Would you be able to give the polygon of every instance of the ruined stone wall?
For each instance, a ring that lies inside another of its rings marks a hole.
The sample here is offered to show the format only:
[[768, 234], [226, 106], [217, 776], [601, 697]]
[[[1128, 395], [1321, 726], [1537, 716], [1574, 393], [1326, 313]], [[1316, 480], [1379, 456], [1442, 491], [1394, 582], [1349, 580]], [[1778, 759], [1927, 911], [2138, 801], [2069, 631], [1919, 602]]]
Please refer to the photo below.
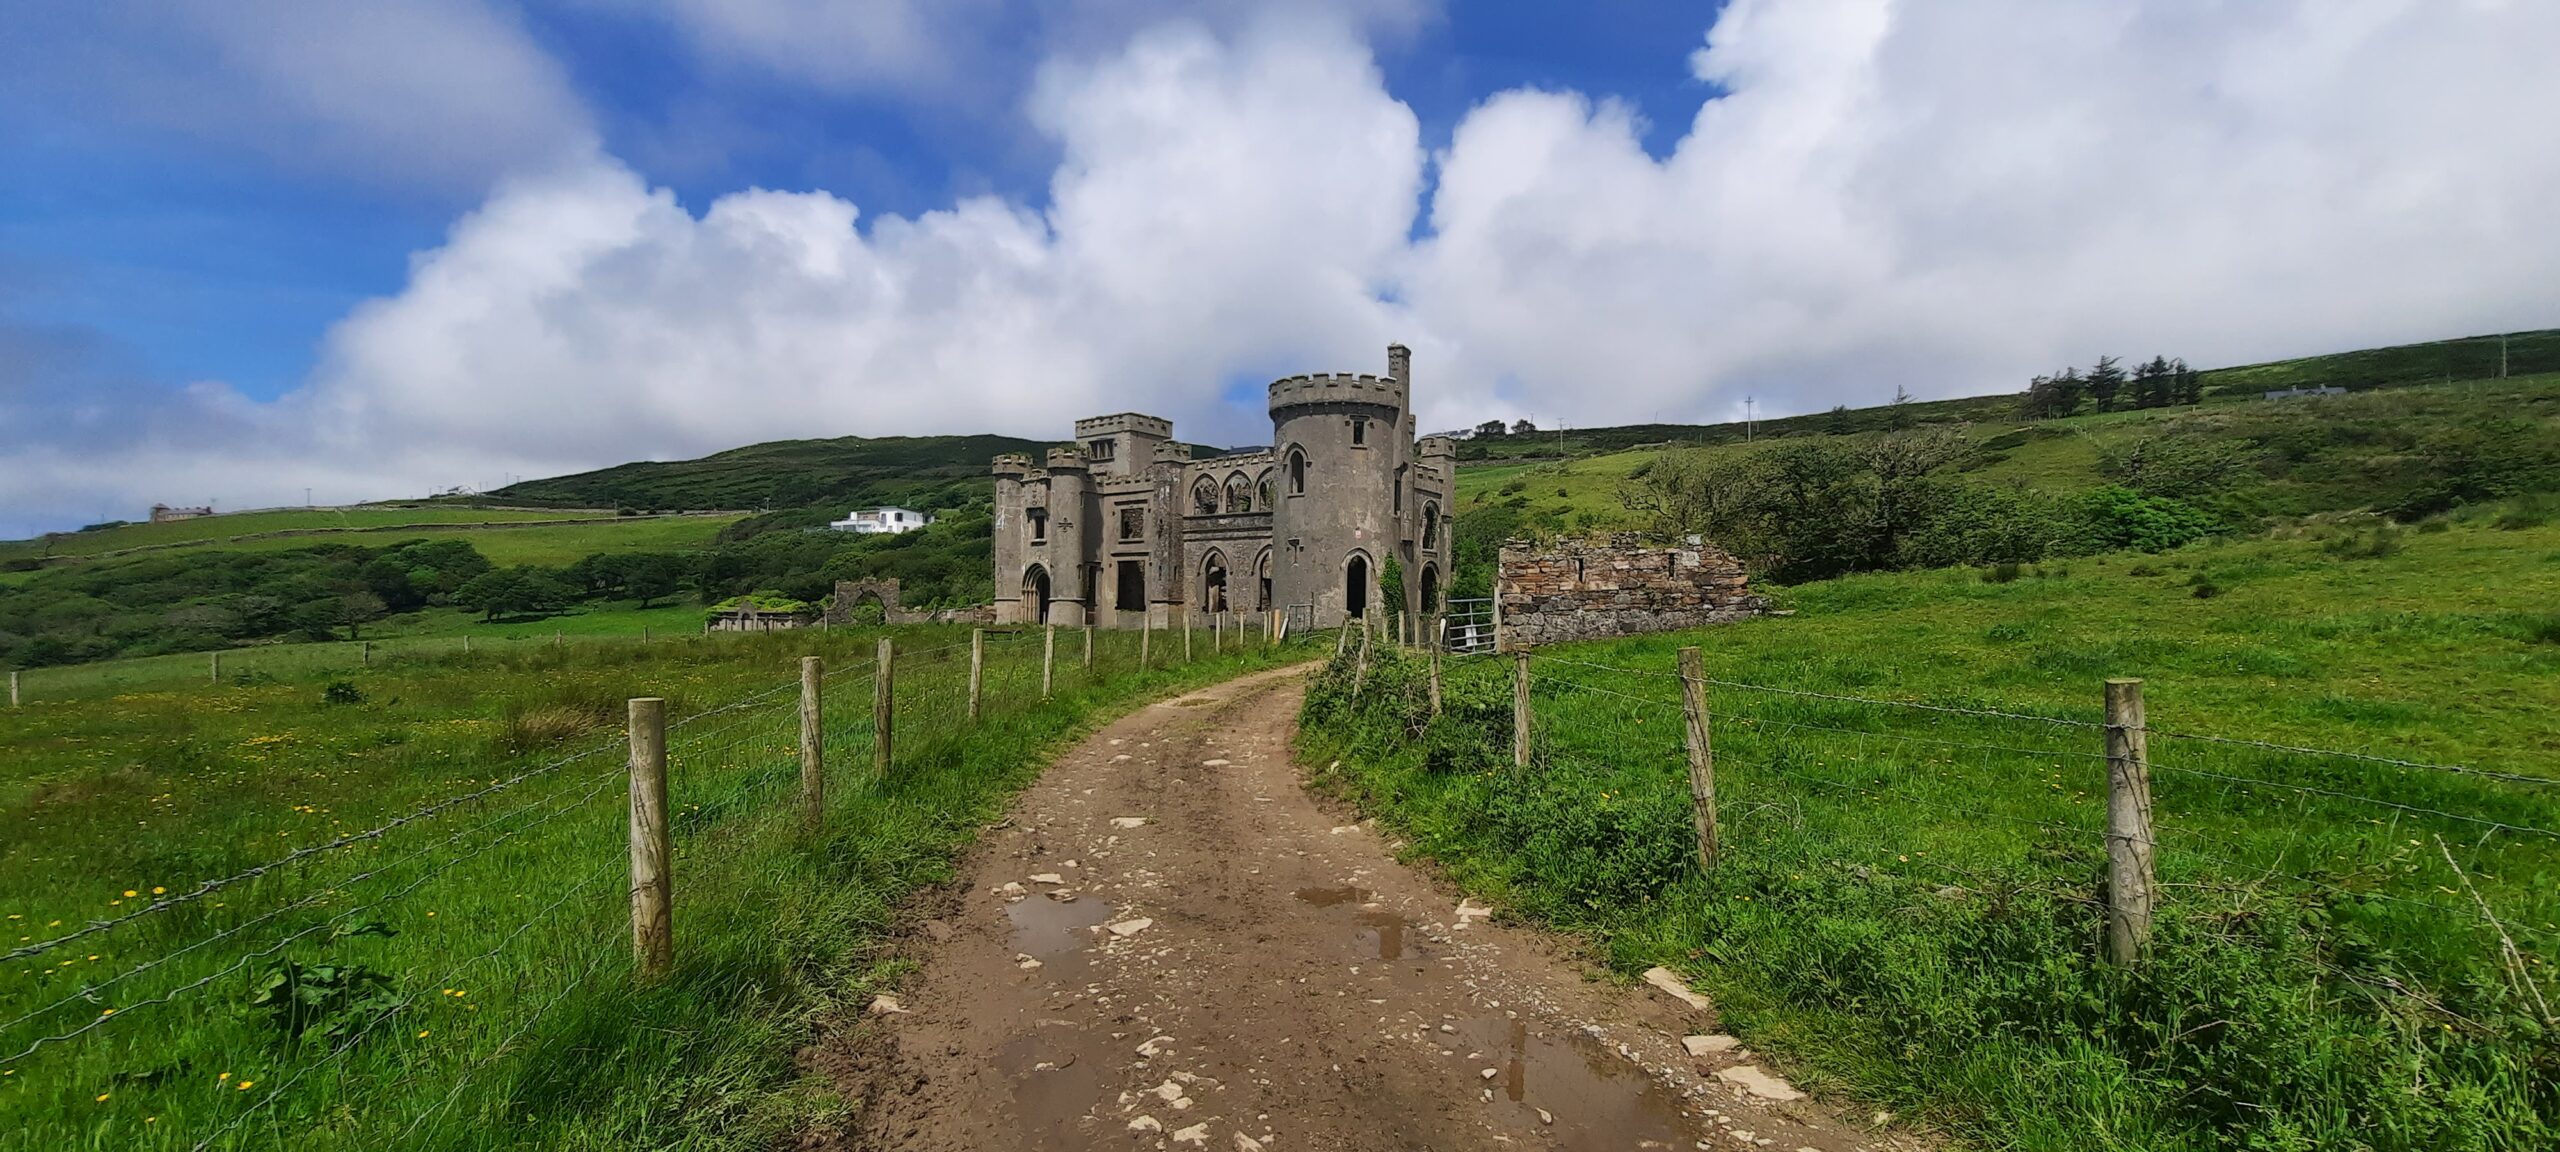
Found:
[[1765, 600], [1749, 592], [1744, 567], [1722, 548], [1703, 543], [1671, 547], [1647, 546], [1635, 535], [1621, 534], [1604, 540], [1566, 539], [1542, 550], [1515, 539], [1501, 548], [1497, 590], [1501, 648], [1509, 649], [1699, 627], [1757, 615], [1766, 610]]

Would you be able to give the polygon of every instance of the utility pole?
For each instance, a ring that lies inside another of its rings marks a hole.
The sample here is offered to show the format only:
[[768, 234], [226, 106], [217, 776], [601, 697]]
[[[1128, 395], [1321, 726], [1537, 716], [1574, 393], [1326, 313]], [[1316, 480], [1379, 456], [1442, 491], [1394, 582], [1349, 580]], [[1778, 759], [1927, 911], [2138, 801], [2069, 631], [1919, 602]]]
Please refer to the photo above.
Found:
[[1745, 422], [1746, 436], [1746, 443], [1751, 442], [1753, 435], [1753, 410], [1755, 403], [1755, 397], [1746, 394], [1745, 402], [1746, 416]]

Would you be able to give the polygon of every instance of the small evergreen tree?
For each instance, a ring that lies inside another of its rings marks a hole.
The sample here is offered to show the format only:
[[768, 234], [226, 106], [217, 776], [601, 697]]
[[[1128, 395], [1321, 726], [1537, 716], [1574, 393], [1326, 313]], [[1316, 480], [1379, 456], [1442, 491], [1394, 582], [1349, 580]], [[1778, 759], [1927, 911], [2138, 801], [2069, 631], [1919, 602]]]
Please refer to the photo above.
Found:
[[2175, 402], [2173, 373], [2166, 358], [2156, 354], [2153, 359], [2143, 364], [2136, 370], [2133, 380], [2134, 403], [2137, 408], [2152, 408], [2165, 407]]
[[2097, 412], [2105, 412], [2113, 410], [2126, 382], [2126, 375], [2119, 365], [2117, 358], [2103, 355], [2093, 367], [2086, 379], [2087, 392], [2094, 398]]

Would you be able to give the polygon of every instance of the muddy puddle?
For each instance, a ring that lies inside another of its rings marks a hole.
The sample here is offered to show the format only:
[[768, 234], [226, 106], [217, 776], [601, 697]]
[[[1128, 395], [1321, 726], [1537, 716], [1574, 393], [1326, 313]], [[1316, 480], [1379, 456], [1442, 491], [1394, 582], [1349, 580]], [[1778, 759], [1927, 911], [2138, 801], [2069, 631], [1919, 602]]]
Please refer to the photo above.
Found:
[[1112, 908], [1107, 901], [1088, 896], [1063, 902], [1044, 895], [1033, 895], [1006, 905], [1006, 914], [1012, 926], [1012, 944], [1016, 952], [1038, 959], [1053, 978], [1084, 969], [1084, 952], [1094, 943], [1091, 928], [1112, 918]]
[[[1497, 1068], [1497, 1077], [1489, 1083], [1497, 1106], [1515, 1110], [1518, 1124], [1543, 1131], [1561, 1149], [1689, 1148], [1676, 1100], [1636, 1064], [1623, 1058], [1610, 1047], [1578, 1033], [1550, 1034], [1522, 1019], [1486, 1016], [1460, 1022], [1458, 1035], [1448, 1038], [1460, 1053], [1476, 1052], [1468, 1068]], [[1553, 1119], [1551, 1125], [1539, 1116], [1541, 1108]]]
[[1082, 1050], [1091, 1046], [1079, 1032], [1066, 1028], [1043, 1028], [1005, 1043], [995, 1062], [1010, 1088], [1015, 1116], [1030, 1147], [1046, 1149], [1079, 1149], [1091, 1147], [1103, 1123], [1091, 1115], [1102, 1097], [1102, 1078], [1109, 1060], [1101, 1053]]
[[1293, 894], [1299, 902], [1325, 908], [1352, 906], [1350, 938], [1355, 951], [1368, 959], [1393, 960], [1420, 958], [1419, 933], [1412, 932], [1409, 920], [1399, 914], [1368, 906], [1375, 897], [1372, 891], [1352, 886], [1300, 888]]

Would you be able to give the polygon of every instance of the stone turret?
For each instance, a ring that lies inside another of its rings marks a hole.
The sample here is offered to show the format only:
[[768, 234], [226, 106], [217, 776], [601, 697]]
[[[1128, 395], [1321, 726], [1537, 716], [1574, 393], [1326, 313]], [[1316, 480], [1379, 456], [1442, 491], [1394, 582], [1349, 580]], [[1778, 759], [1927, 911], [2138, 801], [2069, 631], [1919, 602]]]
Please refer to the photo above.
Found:
[[1409, 394], [1409, 362], [1399, 346], [1390, 349], [1390, 375], [1314, 374], [1281, 378], [1269, 386], [1269, 404], [1275, 427], [1275, 452], [1281, 463], [1273, 517], [1275, 596], [1283, 606], [1309, 604], [1319, 625], [1378, 611], [1379, 584], [1386, 560], [1399, 555], [1403, 532], [1399, 486], [1410, 484], [1411, 442], [1405, 433]]

